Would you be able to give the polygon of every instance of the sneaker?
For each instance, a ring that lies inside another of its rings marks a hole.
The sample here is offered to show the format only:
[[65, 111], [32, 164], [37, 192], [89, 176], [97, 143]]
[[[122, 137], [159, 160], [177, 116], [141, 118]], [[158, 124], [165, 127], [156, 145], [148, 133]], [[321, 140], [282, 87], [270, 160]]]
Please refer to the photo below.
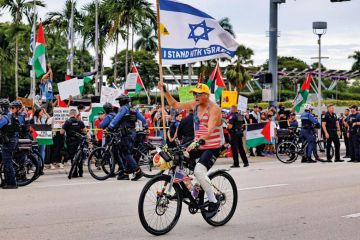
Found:
[[231, 165], [230, 168], [240, 168], [240, 166], [238, 165]]
[[60, 169], [64, 169], [64, 164], [60, 163], [59, 162], [58, 166]]
[[247, 163], [248, 164], [244, 164], [244, 167], [249, 167], [249, 164]]
[[143, 178], [143, 172], [139, 169], [135, 174], [135, 176], [130, 180], [132, 181], [136, 181], [139, 180], [142, 176]]
[[130, 174], [127, 174], [122, 171], [120, 172], [119, 173], [117, 177], [117, 180], [130, 180], [129, 175]]
[[6, 184], [1, 187], [4, 189], [16, 189], [19, 187], [16, 185], [8, 185]]
[[217, 201], [217, 203], [210, 202], [208, 208], [208, 209], [205, 213], [206, 218], [210, 219], [214, 217], [218, 212], [220, 205], [220, 201]]
[[335, 160], [335, 162], [344, 162], [344, 160], [338, 159], [339, 160]]
[[55, 170], [57, 168], [52, 164], [50, 164], [50, 168], [51, 170]]

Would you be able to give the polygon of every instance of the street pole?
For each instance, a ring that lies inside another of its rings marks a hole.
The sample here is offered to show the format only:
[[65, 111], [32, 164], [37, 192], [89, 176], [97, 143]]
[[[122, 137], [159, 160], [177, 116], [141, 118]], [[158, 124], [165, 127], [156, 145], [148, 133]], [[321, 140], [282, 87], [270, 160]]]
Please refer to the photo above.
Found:
[[96, 73], [95, 80], [95, 95], [99, 96], [101, 92], [101, 86], [102, 82], [101, 80], [99, 84], [99, 76], [98, 72], [99, 68], [99, 63], [98, 44], [98, 23], [98, 0], [96, 0], [95, 3], [95, 41], [95, 54], [96, 58], [95, 63], [95, 69]]
[[[36, 90], [35, 84], [36, 86], [36, 79], [34, 67], [34, 65], [32, 62], [31, 78], [31, 89], [30, 96], [33, 100], [33, 104], [34, 103]], [[33, 54], [32, 61], [34, 60], [34, 55], [36, 44], [36, 8], [36, 0], [34, 0], [33, 5], [34, 14], [33, 19], [33, 28], [34, 40], [32, 44], [33, 50]]]
[[71, 7], [71, 12], [70, 33], [69, 33], [71, 37], [70, 41], [70, 55], [71, 57], [70, 62], [70, 75], [72, 75], [74, 74], [73, 69], [74, 50], [74, 33], [73, 29], [74, 25], [74, 0], [72, 0]]
[[321, 72], [321, 36], [323, 35], [319, 34], [318, 33], [319, 40], [318, 38], [319, 52], [319, 59], [318, 76], [318, 112], [319, 120], [321, 120], [321, 88], [321, 83], [322, 79]]

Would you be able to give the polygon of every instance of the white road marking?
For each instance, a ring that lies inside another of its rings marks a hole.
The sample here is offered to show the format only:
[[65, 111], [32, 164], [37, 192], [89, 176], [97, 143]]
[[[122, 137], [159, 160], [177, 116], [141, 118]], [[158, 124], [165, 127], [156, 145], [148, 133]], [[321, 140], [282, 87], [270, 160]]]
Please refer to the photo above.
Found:
[[34, 188], [41, 188], [56, 187], [73, 186], [83, 185], [98, 184], [109, 183], [118, 182], [114, 180], [109, 180], [111, 181], [105, 181], [89, 182], [82, 182], [70, 183], [58, 184], [48, 185], [38, 186], [34, 186]]
[[341, 216], [344, 218], [349, 218], [347, 219], [352, 218], [359, 218], [360, 217], [360, 213], [356, 213], [354, 214], [347, 215], [345, 216]]
[[290, 185], [288, 184], [274, 184], [276, 185], [272, 185], [258, 186], [254, 187], [242, 188], [238, 188], [238, 191], [252, 190], [261, 189], [268, 188], [281, 187]]

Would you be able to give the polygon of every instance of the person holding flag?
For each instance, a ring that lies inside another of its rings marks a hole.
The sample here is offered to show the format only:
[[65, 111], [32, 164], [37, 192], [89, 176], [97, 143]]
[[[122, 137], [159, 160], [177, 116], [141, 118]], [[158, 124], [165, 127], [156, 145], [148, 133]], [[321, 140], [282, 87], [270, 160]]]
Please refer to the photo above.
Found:
[[46, 111], [50, 113], [52, 112], [52, 101], [54, 97], [53, 94], [53, 74], [50, 63], [49, 65], [48, 63], [48, 72], [44, 75], [42, 77], [40, 81], [40, 85], [39, 86], [40, 90], [40, 94], [42, 103], [42, 107], [45, 108]]

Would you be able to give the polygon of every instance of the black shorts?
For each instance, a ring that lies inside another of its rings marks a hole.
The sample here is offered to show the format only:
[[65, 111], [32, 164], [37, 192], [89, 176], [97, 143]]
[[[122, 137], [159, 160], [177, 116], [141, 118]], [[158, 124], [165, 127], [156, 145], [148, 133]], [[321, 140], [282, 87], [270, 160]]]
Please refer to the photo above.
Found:
[[194, 160], [200, 158], [199, 162], [207, 168], [208, 171], [215, 163], [220, 154], [220, 148], [215, 148], [217, 149], [196, 150], [190, 152], [190, 158]]

